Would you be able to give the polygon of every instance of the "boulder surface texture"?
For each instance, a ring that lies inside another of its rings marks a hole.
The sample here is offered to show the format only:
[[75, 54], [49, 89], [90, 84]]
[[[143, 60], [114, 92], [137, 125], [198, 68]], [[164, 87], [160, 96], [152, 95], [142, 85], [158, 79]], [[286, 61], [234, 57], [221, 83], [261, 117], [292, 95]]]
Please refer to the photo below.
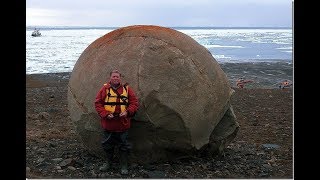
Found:
[[132, 125], [129, 131], [129, 139], [132, 144], [131, 160], [143, 163], [170, 159], [200, 152], [205, 152], [211, 154], [222, 152], [225, 146], [235, 137], [239, 127], [230, 103], [230, 99], [233, 93], [227, 78], [217, 62], [209, 51], [189, 36], [176, 30], [159, 26], [143, 25], [138, 25], [120, 28], [108, 33], [92, 42], [83, 52], [74, 66], [68, 85], [68, 106], [71, 118], [84, 145], [91, 153], [104, 158], [105, 154], [101, 146], [102, 132], [100, 125], [100, 118], [95, 111], [94, 102], [96, 94], [103, 84], [109, 80], [110, 70], [117, 69], [122, 73], [122, 82], [128, 82], [135, 92], [139, 100], [139, 110], [132, 121]]

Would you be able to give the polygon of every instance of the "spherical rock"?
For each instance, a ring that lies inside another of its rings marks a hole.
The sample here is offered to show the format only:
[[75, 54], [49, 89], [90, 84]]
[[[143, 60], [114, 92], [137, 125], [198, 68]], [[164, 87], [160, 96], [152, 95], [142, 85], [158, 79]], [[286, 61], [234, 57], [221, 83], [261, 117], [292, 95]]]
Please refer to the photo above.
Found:
[[129, 132], [129, 139], [133, 146], [131, 156], [132, 160], [138, 161], [143, 163], [169, 159], [203, 150], [210, 153], [221, 152], [224, 148], [236, 135], [239, 126], [237, 122], [230, 103], [230, 98], [233, 92], [226, 76], [210, 52], [204, 47], [187, 35], [173, 29], [157, 26], [137, 25], [117, 29], [95, 40], [85, 49], [74, 66], [68, 85], [68, 105], [71, 118], [84, 145], [90, 152], [101, 157], [106, 157], [101, 146], [102, 132], [100, 125], [100, 119], [95, 110], [94, 105], [95, 96], [99, 89], [109, 78], [110, 70], [117, 69], [122, 72], [123, 82], [128, 82], [135, 92], [139, 100], [139, 109], [132, 122], [132, 126]]

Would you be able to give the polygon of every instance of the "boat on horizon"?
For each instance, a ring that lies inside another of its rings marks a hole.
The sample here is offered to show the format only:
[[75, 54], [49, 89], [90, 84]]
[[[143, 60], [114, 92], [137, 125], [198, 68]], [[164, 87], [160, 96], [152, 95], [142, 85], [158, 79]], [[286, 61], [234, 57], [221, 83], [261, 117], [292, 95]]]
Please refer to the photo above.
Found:
[[32, 32], [31, 36], [36, 37], [42, 36], [41, 35], [41, 34], [38, 29], [36, 29]]

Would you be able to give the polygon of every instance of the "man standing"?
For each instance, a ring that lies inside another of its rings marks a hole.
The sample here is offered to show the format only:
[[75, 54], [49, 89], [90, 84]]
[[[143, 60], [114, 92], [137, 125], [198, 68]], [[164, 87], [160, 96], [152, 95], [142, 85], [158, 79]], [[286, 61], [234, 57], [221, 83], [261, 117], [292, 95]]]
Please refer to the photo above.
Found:
[[128, 174], [128, 167], [127, 162], [128, 158], [128, 154], [131, 148], [131, 146], [128, 140], [128, 130], [131, 125], [131, 119], [134, 115], [138, 109], [138, 100], [134, 92], [131, 87], [126, 84], [121, 84], [121, 74], [118, 70], [114, 70], [110, 72], [110, 78], [109, 82], [105, 83], [102, 87], [98, 92], [96, 96], [95, 103], [95, 108], [97, 112], [101, 118], [101, 124], [104, 131], [104, 138], [102, 142], [102, 146], [107, 155], [107, 159], [103, 166], [99, 168], [102, 171], [107, 171], [110, 167], [113, 158], [115, 147], [119, 145], [119, 153], [121, 170], [121, 174]]

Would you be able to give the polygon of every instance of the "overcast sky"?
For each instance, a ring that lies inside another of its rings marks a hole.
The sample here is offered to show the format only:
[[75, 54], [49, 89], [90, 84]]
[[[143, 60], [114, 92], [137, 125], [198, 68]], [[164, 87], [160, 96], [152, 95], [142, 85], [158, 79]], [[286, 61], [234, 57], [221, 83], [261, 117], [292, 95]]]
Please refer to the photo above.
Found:
[[26, 0], [26, 26], [94, 26], [115, 27], [142, 24], [156, 25], [170, 27], [186, 26], [193, 27], [197, 26], [226, 27], [291, 27], [293, 18], [292, 15], [292, 0]]

